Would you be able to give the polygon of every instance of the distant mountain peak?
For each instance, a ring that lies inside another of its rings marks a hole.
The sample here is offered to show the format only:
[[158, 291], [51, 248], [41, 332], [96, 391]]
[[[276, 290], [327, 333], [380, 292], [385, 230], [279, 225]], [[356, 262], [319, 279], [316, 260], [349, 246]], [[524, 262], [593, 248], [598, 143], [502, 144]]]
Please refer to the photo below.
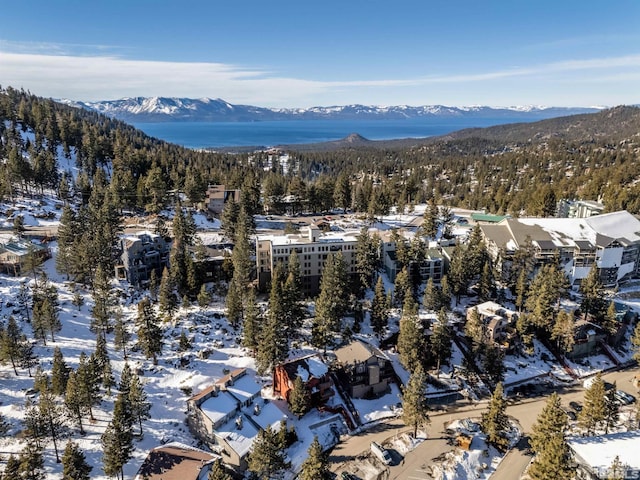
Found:
[[369, 140], [357, 133], [352, 133], [343, 139], [344, 142], [354, 144], [364, 143], [369, 142]]
[[248, 105], [235, 105], [219, 98], [214, 99], [206, 97], [198, 99], [154, 96], [152, 97], [129, 97], [115, 100], [92, 102], [76, 102], [65, 100], [67, 104], [96, 111], [121, 120], [132, 122], [173, 122], [177, 121], [214, 122], [293, 120], [339, 119], [344, 120], [402, 119], [436, 117], [482, 117], [491, 118], [504, 117], [528, 119], [534, 118], [539, 119], [583, 113], [594, 113], [600, 109], [594, 108], [574, 108], [531, 106], [509, 107], [470, 106], [466, 107], [454, 107], [441, 105], [405, 106], [376, 106], [357, 104], [337, 106], [318, 106], [307, 108], [267, 108]]

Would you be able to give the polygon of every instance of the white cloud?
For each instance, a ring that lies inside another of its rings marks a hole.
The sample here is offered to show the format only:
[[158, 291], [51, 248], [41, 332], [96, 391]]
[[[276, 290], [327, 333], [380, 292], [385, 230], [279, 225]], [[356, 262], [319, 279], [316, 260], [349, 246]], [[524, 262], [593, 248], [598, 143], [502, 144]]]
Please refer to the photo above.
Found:
[[[339, 81], [321, 81], [281, 77], [267, 70], [219, 63], [154, 61], [125, 59], [114, 55], [93, 55], [84, 56], [0, 51], [0, 85], [27, 89], [40, 96], [81, 100], [100, 100], [136, 96], [218, 97], [234, 103], [243, 103], [264, 106], [302, 107], [306, 106], [350, 103], [403, 103], [424, 104], [427, 98], [434, 99], [429, 103], [467, 104], [487, 101], [482, 98], [451, 99], [450, 84], [464, 84], [469, 93], [489, 90], [498, 103], [511, 102], [517, 103], [518, 99], [499, 99], [506, 82], [516, 82], [522, 91], [526, 89], [528, 80], [551, 82], [547, 88], [567, 84], [567, 78], [587, 81], [602, 75], [625, 82], [625, 78], [635, 78], [640, 72], [640, 55], [566, 61], [465, 74], [436, 74], [416, 78]], [[540, 98], [536, 103], [557, 104], [551, 98], [562, 98], [562, 92], [548, 92], [548, 98]], [[40, 50], [49, 52], [64, 50], [63, 46], [42, 44]], [[409, 97], [415, 100], [408, 102], [399, 102], [395, 100]], [[603, 91], [597, 91], [598, 101], [602, 103]], [[110, 46], [92, 46], [96, 49], [108, 49]], [[628, 94], [636, 96], [635, 90], [629, 89]], [[32, 44], [30, 50], [37, 50], [38, 45]], [[8, 47], [0, 42], [0, 49]], [[509, 84], [510, 90], [517, 85]]]

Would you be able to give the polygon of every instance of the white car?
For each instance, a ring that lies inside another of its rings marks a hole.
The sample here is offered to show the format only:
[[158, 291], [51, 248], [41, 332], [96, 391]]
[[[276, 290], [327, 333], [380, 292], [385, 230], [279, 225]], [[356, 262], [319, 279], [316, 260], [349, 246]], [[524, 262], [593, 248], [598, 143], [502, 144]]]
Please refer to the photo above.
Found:
[[390, 453], [384, 448], [376, 442], [371, 442], [371, 450], [378, 459], [382, 461], [385, 465], [389, 465], [392, 461]]

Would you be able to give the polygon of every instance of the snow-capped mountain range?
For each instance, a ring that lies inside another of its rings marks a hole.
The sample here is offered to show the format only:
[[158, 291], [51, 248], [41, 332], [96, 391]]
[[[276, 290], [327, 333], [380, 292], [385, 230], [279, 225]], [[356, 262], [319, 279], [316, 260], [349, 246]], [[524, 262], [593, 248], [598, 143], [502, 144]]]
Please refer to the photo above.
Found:
[[380, 106], [352, 105], [287, 109], [283, 108], [267, 108], [248, 105], [235, 105], [220, 99], [203, 98], [197, 99], [161, 97], [134, 97], [115, 100], [109, 100], [93, 102], [61, 101], [66, 104], [95, 111], [128, 122], [169, 122], [186, 121], [203, 122], [230, 121], [306, 120], [329, 119], [341, 120], [366, 119], [395, 119], [429, 117], [506, 117], [528, 119], [540, 119], [584, 113], [593, 113], [600, 109], [595, 107], [550, 107], [532, 106], [500, 107], [479, 106], [457, 107], [438, 105], [412, 106]]

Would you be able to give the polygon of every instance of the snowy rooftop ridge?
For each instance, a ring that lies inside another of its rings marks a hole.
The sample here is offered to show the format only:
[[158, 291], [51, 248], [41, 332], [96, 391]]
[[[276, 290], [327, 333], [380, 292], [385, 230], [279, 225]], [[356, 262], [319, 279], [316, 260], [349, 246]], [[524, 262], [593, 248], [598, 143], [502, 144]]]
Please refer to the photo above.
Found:
[[614, 459], [617, 456], [622, 464], [636, 471], [640, 470], [640, 457], [638, 453], [640, 450], [640, 431], [619, 432], [591, 437], [574, 437], [568, 439], [568, 443], [571, 449], [595, 472], [602, 474], [606, 474]]
[[548, 233], [557, 245], [573, 245], [576, 240], [588, 240], [592, 245], [596, 245], [597, 236], [602, 235], [617, 239], [625, 239], [631, 242], [640, 241], [640, 221], [626, 210], [593, 216], [586, 218], [541, 218], [535, 217], [514, 219], [510, 221], [516, 221], [529, 226], [538, 226]]

